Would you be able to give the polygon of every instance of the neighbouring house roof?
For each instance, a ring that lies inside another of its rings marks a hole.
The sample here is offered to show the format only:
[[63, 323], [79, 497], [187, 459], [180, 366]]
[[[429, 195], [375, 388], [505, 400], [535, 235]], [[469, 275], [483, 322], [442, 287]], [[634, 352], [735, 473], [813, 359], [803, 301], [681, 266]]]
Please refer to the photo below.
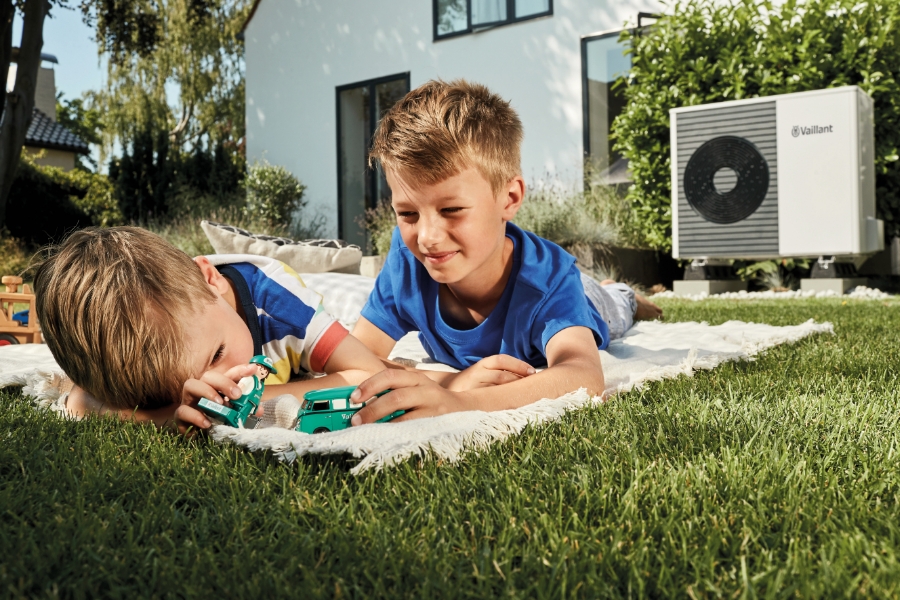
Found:
[[25, 145], [31, 147], [64, 150], [86, 154], [90, 153], [90, 146], [78, 136], [63, 125], [54, 121], [39, 109], [34, 108], [31, 123], [26, 134]]

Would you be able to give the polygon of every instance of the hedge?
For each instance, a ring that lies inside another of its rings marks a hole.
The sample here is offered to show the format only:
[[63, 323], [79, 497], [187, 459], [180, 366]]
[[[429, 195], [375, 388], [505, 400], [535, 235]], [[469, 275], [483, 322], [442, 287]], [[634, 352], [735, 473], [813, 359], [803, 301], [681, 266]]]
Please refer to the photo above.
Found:
[[650, 29], [624, 32], [622, 38], [631, 45], [634, 63], [626, 82], [627, 107], [612, 125], [617, 149], [629, 160], [634, 182], [626, 195], [649, 247], [666, 250], [671, 249], [671, 209], [669, 114], [670, 108], [857, 84], [873, 98], [875, 109], [877, 215], [884, 220], [887, 236], [900, 235], [900, 165], [897, 160], [900, 143], [900, 3], [896, 0], [789, 0], [780, 4], [755, 0], [689, 0], [677, 2]]
[[40, 245], [59, 240], [68, 232], [74, 229], [94, 225], [106, 226], [121, 223], [122, 217], [113, 194], [113, 187], [106, 176], [78, 169], [67, 171], [54, 167], [44, 167], [36, 165], [31, 157], [23, 152], [10, 193], [6, 226], [10, 235], [32, 245]]

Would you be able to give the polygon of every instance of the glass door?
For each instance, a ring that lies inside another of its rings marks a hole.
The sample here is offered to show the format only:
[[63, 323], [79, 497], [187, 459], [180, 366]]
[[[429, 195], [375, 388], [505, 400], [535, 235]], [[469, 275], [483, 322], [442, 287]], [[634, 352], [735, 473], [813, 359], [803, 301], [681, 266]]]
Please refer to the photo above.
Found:
[[390, 201], [390, 191], [381, 169], [368, 169], [367, 156], [376, 127], [382, 116], [410, 90], [409, 72], [400, 74], [337, 87], [338, 206], [339, 236], [346, 241], [358, 245], [366, 251], [370, 250], [368, 237], [364, 225], [365, 210], [374, 208], [381, 202]]
[[610, 138], [612, 122], [625, 108], [624, 86], [615, 84], [628, 75], [631, 67], [631, 55], [626, 53], [628, 46], [619, 40], [620, 31], [582, 38], [582, 75], [584, 114], [584, 150], [589, 178], [609, 184], [619, 184], [628, 182], [630, 178], [627, 160], [612, 148], [613, 142]]

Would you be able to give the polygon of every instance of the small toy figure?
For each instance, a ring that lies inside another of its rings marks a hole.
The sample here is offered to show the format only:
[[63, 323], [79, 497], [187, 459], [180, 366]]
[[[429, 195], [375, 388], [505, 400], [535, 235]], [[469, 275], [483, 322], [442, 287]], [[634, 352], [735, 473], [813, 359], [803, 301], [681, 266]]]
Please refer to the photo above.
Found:
[[[42, 343], [41, 333], [35, 316], [35, 297], [27, 284], [24, 285], [21, 277], [13, 276], [3, 276], [0, 280], [6, 287], [6, 292], [0, 292], [0, 346], [13, 345], [23, 343]], [[30, 305], [27, 311], [15, 311], [14, 306], [21, 303]], [[20, 285], [23, 285], [21, 292], [17, 291]]]
[[252, 429], [256, 426], [258, 419], [254, 416], [258, 408], [264, 388], [264, 381], [270, 372], [278, 374], [270, 357], [262, 355], [256, 355], [248, 363], [257, 365], [257, 374], [241, 378], [237, 384], [242, 393], [241, 397], [230, 401], [231, 407], [224, 406], [204, 398], [198, 402], [198, 408], [213, 417], [222, 420], [227, 425]]
[[[325, 433], [349, 428], [352, 415], [361, 410], [365, 404], [352, 404], [348, 399], [357, 386], [346, 386], [319, 390], [309, 392], [304, 395], [304, 400], [298, 413], [298, 423], [294, 431], [309, 433]], [[405, 413], [401, 409], [376, 422], [380, 423], [389, 421]], [[391, 390], [385, 390], [376, 396], [382, 396]]]

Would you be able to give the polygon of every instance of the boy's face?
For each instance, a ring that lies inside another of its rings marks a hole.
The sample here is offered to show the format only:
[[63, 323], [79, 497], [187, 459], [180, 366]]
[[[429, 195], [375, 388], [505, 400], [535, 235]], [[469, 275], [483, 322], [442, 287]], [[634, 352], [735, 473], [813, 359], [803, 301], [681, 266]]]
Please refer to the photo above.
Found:
[[224, 372], [235, 366], [248, 363], [254, 354], [252, 337], [246, 324], [237, 312], [222, 296], [217, 294], [215, 303], [206, 304], [183, 320], [182, 326], [186, 336], [191, 367], [191, 377], [198, 378], [206, 371]]
[[514, 217], [520, 206], [524, 192], [524, 183], [521, 177], [515, 178], [495, 197], [489, 182], [473, 166], [437, 184], [411, 184], [388, 169], [386, 176], [392, 192], [392, 205], [396, 213], [400, 233], [407, 247], [422, 264], [435, 281], [446, 284], [478, 284], [492, 285], [493, 281], [504, 268], [505, 223]]

